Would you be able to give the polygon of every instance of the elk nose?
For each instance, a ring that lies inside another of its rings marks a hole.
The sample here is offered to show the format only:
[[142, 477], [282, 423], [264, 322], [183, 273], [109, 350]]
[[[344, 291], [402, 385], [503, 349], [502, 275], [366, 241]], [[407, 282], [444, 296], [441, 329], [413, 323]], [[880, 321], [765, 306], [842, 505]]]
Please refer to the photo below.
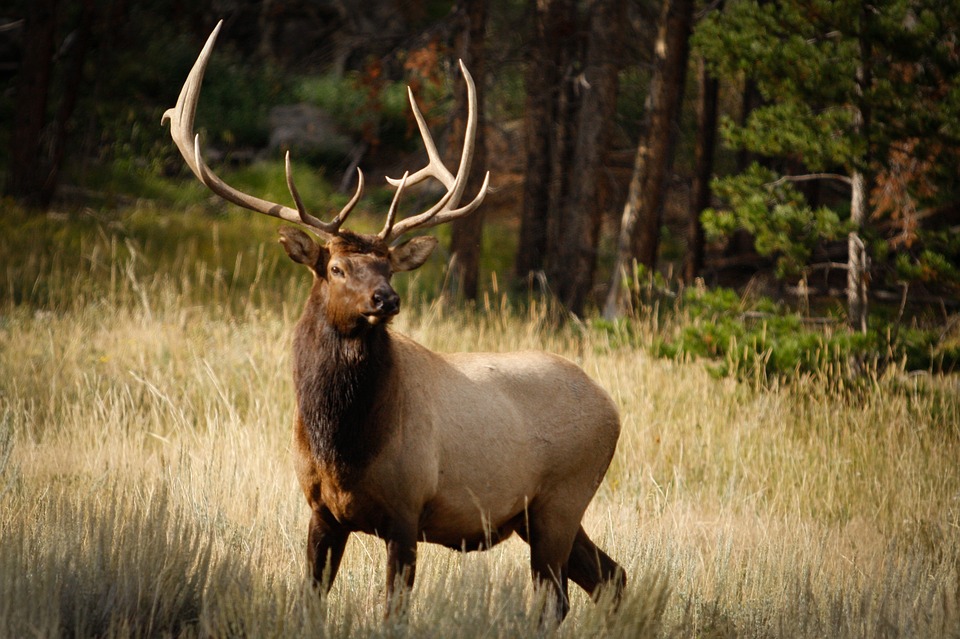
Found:
[[392, 315], [399, 312], [400, 302], [399, 295], [391, 288], [383, 288], [373, 293], [372, 300], [375, 309], [379, 312], [386, 315]]

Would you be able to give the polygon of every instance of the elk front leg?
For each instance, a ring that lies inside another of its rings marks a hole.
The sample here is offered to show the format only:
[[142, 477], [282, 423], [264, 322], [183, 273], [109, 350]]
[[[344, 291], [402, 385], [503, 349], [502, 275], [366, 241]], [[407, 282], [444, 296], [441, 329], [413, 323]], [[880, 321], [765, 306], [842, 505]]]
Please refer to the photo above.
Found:
[[557, 622], [563, 621], [569, 610], [567, 563], [561, 561], [556, 553], [542, 545], [531, 545], [531, 566], [534, 580], [541, 585], [548, 585], [554, 592], [554, 611]]
[[314, 586], [328, 592], [332, 585], [338, 571], [350, 531], [337, 522], [331, 513], [325, 507], [313, 511], [309, 527], [307, 549], [308, 568], [311, 572]]
[[[549, 500], [544, 503], [535, 503], [531, 505], [528, 515], [528, 522], [521, 534], [530, 546], [530, 555], [533, 578], [538, 584], [550, 587], [553, 591], [555, 598], [554, 612], [557, 622], [561, 622], [569, 611], [568, 584], [568, 560], [579, 523], [578, 516], [583, 513], [576, 511], [572, 514], [566, 504], [554, 505]], [[546, 614], [540, 621], [547, 621]]]
[[416, 526], [396, 526], [391, 535], [386, 539], [387, 555], [387, 607], [385, 613], [388, 617], [391, 613], [400, 611], [405, 607], [407, 593], [413, 586], [415, 577], [416, 559]]

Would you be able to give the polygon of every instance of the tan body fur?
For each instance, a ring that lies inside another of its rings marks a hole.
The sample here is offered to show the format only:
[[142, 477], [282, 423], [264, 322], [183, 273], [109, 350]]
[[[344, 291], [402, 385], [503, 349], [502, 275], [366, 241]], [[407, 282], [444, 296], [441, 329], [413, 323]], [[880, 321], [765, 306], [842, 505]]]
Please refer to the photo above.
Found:
[[313, 509], [327, 508], [338, 521], [352, 529], [372, 534], [392, 528], [393, 521], [416, 515], [417, 539], [457, 548], [487, 546], [508, 536], [527, 517], [530, 506], [562, 493], [566, 509], [577, 525], [605, 472], [619, 436], [618, 412], [607, 394], [570, 361], [546, 353], [468, 354], [437, 355], [401, 335], [392, 335], [395, 371], [377, 399], [393, 408], [382, 413], [384, 445], [354, 485], [342, 486], [334, 469], [325, 469], [311, 454], [302, 419], [297, 420], [296, 440], [297, 473], [304, 492]]

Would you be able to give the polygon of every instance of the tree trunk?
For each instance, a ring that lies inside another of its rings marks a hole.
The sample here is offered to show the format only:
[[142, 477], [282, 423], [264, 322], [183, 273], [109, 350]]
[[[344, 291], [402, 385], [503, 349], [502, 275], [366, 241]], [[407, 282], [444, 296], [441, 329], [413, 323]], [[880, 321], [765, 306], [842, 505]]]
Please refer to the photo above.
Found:
[[[869, 219], [867, 194], [868, 190], [866, 178], [861, 168], [855, 168], [851, 173], [851, 220], [852, 228], [848, 236], [848, 263], [847, 286], [848, 322], [850, 327], [865, 334], [868, 326], [869, 265], [869, 257], [860, 233]], [[868, 9], [863, 8], [860, 17], [860, 34], [859, 43], [860, 63], [856, 70], [856, 97], [860, 104], [855, 104], [854, 127], [866, 143], [865, 148], [870, 149], [869, 141], [871, 114], [863, 97], [863, 89], [871, 86], [872, 76], [870, 65], [871, 47], [867, 37], [867, 21], [871, 18]], [[861, 159], [861, 166], [868, 166], [868, 158]]]
[[531, 0], [532, 28], [526, 64], [526, 78], [525, 139], [526, 165], [521, 214], [520, 236], [515, 262], [515, 276], [522, 282], [532, 273], [544, 270], [548, 241], [548, 225], [554, 169], [558, 164], [559, 151], [557, 147], [562, 136], [557, 134], [558, 127], [564, 131], [560, 108], [564, 85], [564, 74], [569, 65], [571, 43], [575, 41], [576, 25], [575, 7], [571, 0]]
[[592, 287], [597, 258], [597, 249], [603, 212], [598, 202], [598, 187], [604, 153], [609, 144], [611, 124], [615, 117], [618, 82], [618, 67], [617, 58], [620, 27], [625, 19], [623, 3], [618, 0], [593, 0], [587, 10], [590, 20], [583, 71], [575, 85], [580, 94], [577, 101], [576, 128], [568, 168], [561, 173], [568, 187], [558, 211], [558, 239], [551, 257], [551, 279], [558, 297], [570, 312], [578, 315], [582, 313]]
[[693, 0], [666, 0], [662, 11], [655, 49], [654, 69], [648, 99], [646, 132], [638, 147], [627, 199], [623, 212], [618, 240], [616, 259], [604, 311], [604, 317], [612, 318], [621, 313], [625, 301], [622, 280], [625, 271], [634, 259], [652, 270], [656, 265], [666, 178], [671, 166], [678, 119], [682, 102], [694, 5]]
[[848, 323], [854, 329], [866, 334], [867, 328], [869, 278], [869, 258], [864, 243], [858, 234], [866, 219], [866, 189], [864, 175], [858, 171], [852, 174], [851, 213], [851, 220], [853, 227], [848, 236], [848, 262], [847, 285]]
[[274, 61], [275, 57], [274, 47], [273, 43], [277, 29], [276, 27], [277, 23], [273, 14], [275, 9], [274, 0], [261, 0], [258, 16], [259, 38], [257, 53], [261, 60]]
[[39, 204], [43, 209], [50, 205], [57, 187], [70, 133], [70, 124], [83, 84], [85, 63], [90, 46], [94, 19], [95, 7], [94, 0], [83, 0], [79, 22], [68, 50], [59, 54], [65, 56], [64, 84], [63, 93], [54, 123], [48, 172], [40, 189]]
[[711, 198], [710, 181], [713, 170], [717, 123], [718, 81], [709, 75], [702, 57], [698, 62], [698, 77], [699, 93], [697, 105], [697, 137], [695, 149], [695, 170], [687, 232], [687, 253], [684, 265], [684, 281], [690, 285], [703, 270], [705, 247], [704, 231], [700, 218], [702, 211], [709, 207]]
[[43, 186], [46, 181], [48, 170], [41, 158], [45, 156], [42, 146], [42, 138], [45, 125], [52, 71], [52, 64], [58, 0], [35, 0], [27, 4], [29, 8], [24, 30], [24, 52], [17, 78], [17, 97], [14, 105], [13, 130], [10, 139], [10, 160], [6, 191], [10, 195], [32, 205], [40, 205]]
[[[485, 65], [485, 39], [487, 15], [487, 0], [462, 0], [458, 9], [465, 23], [461, 30], [457, 48], [459, 56], [474, 77], [477, 90], [477, 128], [474, 154], [467, 183], [467, 193], [469, 198], [481, 188], [487, 169], [487, 153], [485, 137], [484, 103]], [[450, 280], [457, 296], [466, 299], [475, 299], [478, 292], [479, 270], [483, 228], [483, 207], [468, 216], [452, 222], [450, 250]], [[461, 82], [457, 94], [457, 123], [453, 128], [458, 142], [462, 144], [466, 127], [467, 97], [465, 84]]]

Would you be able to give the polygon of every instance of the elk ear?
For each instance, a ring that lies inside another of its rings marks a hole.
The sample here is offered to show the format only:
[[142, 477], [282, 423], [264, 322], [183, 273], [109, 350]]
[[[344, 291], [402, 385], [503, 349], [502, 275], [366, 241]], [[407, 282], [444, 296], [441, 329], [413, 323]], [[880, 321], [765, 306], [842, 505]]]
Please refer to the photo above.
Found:
[[308, 235], [301, 230], [291, 227], [281, 227], [279, 231], [280, 235], [280, 241], [289, 257], [294, 261], [306, 265], [319, 275], [325, 270], [320, 262], [325, 260], [327, 251]]
[[422, 236], [413, 238], [406, 242], [390, 249], [390, 262], [393, 272], [409, 271], [418, 268], [424, 264], [438, 244], [437, 238], [430, 236]]

